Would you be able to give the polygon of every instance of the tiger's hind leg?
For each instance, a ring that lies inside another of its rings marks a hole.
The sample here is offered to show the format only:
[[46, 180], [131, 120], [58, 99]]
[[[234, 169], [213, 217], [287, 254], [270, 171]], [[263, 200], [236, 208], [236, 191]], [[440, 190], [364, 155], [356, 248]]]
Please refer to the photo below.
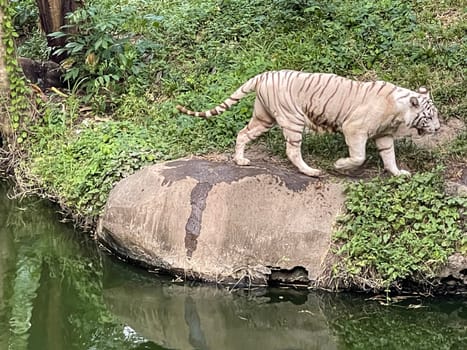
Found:
[[301, 148], [302, 138], [302, 134], [304, 129], [304, 125], [302, 126], [295, 124], [292, 129], [287, 127], [282, 127], [284, 136], [286, 140], [286, 153], [288, 158], [298, 169], [302, 173], [308, 176], [314, 177], [318, 177], [323, 175], [322, 170], [312, 168], [305, 163], [302, 157]]
[[237, 136], [235, 149], [234, 162], [238, 165], [245, 166], [250, 164], [250, 160], [244, 157], [245, 146], [248, 142], [252, 141], [271, 128], [275, 125], [275, 121], [264, 108], [260, 101], [257, 98], [255, 102], [253, 116], [246, 127], [241, 130]]

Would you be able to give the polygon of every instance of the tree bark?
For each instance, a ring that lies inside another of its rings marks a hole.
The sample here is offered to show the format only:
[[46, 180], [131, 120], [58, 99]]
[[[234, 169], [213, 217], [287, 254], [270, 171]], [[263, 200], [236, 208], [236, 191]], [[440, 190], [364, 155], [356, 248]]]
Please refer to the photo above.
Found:
[[[42, 28], [46, 35], [55, 32], [59, 31], [61, 26], [65, 25], [65, 17], [67, 13], [72, 12], [81, 6], [82, 6], [83, 1], [75, 0], [36, 0], [39, 11], [39, 15]], [[66, 54], [56, 55], [53, 54], [53, 49], [56, 47], [63, 47], [66, 43], [66, 38], [52, 38], [47, 36], [48, 45], [52, 50], [51, 60], [55, 62], [59, 63], [66, 58]]]

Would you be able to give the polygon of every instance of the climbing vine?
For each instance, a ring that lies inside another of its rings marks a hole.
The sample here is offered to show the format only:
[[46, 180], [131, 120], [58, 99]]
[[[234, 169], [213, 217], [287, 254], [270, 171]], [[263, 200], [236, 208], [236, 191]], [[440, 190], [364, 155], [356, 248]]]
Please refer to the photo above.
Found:
[[2, 30], [3, 34], [2, 40], [5, 50], [4, 61], [9, 84], [9, 95], [1, 101], [3, 109], [7, 114], [6, 122], [10, 122], [11, 131], [11, 135], [7, 135], [11, 143], [14, 139], [17, 144], [21, 144], [27, 136], [27, 132], [22, 129], [22, 125], [29, 114], [30, 109], [30, 105], [28, 97], [30, 92], [23, 75], [22, 70], [16, 58], [15, 39], [19, 36], [15, 31], [13, 23], [13, 7], [9, 5], [10, 0], [0, 0], [0, 7], [3, 12]]

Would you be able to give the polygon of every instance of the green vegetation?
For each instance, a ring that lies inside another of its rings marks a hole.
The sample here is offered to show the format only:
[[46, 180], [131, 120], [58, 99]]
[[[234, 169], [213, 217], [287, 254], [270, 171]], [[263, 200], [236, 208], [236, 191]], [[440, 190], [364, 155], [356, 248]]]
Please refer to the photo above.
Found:
[[[378, 77], [411, 88], [426, 85], [433, 89], [434, 99], [445, 117], [465, 117], [466, 105], [463, 67], [467, 56], [464, 32], [466, 26], [461, 8], [454, 2], [419, 1], [410, 3], [403, 1], [334, 1], [326, 3], [308, 0], [286, 1], [281, 0], [265, 1], [232, 0], [228, 1], [175, 1], [169, 5], [141, 0], [89, 1], [86, 6], [69, 16], [70, 25], [78, 25], [63, 49], [71, 56], [63, 65], [68, 67], [65, 77], [71, 87], [67, 98], [51, 95], [47, 103], [40, 105], [41, 122], [27, 129], [33, 136], [27, 146], [28, 156], [21, 167], [25, 171], [24, 178], [33, 179], [30, 187], [40, 187], [77, 212], [91, 217], [98, 214], [113, 183], [147, 163], [170, 159], [193, 153], [230, 150], [238, 132], [250, 117], [252, 97], [243, 101], [221, 117], [206, 122], [177, 114], [173, 106], [179, 102], [195, 109], [206, 109], [221, 101], [246, 79], [264, 70], [286, 68], [335, 73], [357, 78]], [[310, 136], [305, 139], [304, 152], [311, 161], [328, 169], [338, 154], [346, 154], [346, 148], [342, 138], [336, 135]], [[453, 155], [466, 154], [466, 144], [464, 135], [456, 144], [455, 150], [424, 153], [423, 163], [415, 161], [422, 151], [408, 147], [399, 154], [405, 165], [415, 165], [414, 170], [426, 169], [436, 162], [448, 162]], [[280, 154], [284, 152], [283, 140], [279, 131], [275, 130], [262, 138], [272, 152]], [[29, 54], [37, 47], [37, 56], [42, 57], [44, 50], [35, 39], [26, 43]], [[380, 165], [379, 160], [374, 149], [369, 155], [372, 167]]]
[[[237, 133], [250, 117], [253, 97], [247, 98], [222, 116], [206, 121], [179, 115], [173, 106], [180, 103], [201, 111], [219, 103], [248, 78], [266, 70], [287, 68], [314, 72], [331, 72], [358, 79], [383, 79], [414, 90], [421, 85], [429, 87], [444, 119], [456, 117], [467, 123], [467, 88], [465, 81], [467, 63], [466, 12], [457, 0], [419, 0], [410, 2], [399, 0], [316, 1], [312, 0], [200, 0], [161, 2], [142, 0], [91, 0], [81, 9], [69, 15], [69, 26], [76, 26], [63, 50], [70, 56], [63, 64], [66, 69], [65, 78], [69, 86], [66, 96], [50, 93], [46, 101], [37, 104], [38, 116], [34, 124], [21, 122], [12, 109], [14, 125], [22, 141], [25, 137], [24, 153], [16, 169], [16, 174], [24, 188], [40, 189], [82, 217], [95, 219], [101, 211], [110, 190], [117, 181], [145, 165], [191, 154], [231, 151]], [[424, 173], [411, 178], [382, 180], [352, 185], [349, 191], [349, 215], [337, 237], [349, 239], [339, 250], [346, 257], [341, 265], [351, 277], [359, 270], [374, 277], [384, 286], [392, 285], [399, 278], [415, 273], [427, 274], [454, 249], [459, 238], [458, 209], [462, 202], [442, 196], [440, 178], [433, 173]], [[467, 132], [463, 132], [452, 144], [431, 151], [423, 150], [406, 140], [397, 144], [397, 155], [401, 163], [415, 172], [431, 170], [435, 165], [464, 161], [467, 153]], [[348, 149], [340, 135], [306, 135], [303, 147], [307, 160], [326, 169]], [[27, 14], [32, 0], [18, 0], [10, 10], [15, 12], [16, 27], [26, 38], [18, 50], [32, 58], [43, 58], [49, 53]], [[284, 155], [284, 140], [277, 129], [259, 139], [273, 154]], [[377, 169], [382, 165], [374, 146], [370, 143], [369, 166]], [[400, 213], [397, 201], [404, 201], [404, 213]], [[429, 216], [428, 222], [410, 216]], [[23, 87], [19, 82], [15, 94], [20, 95]], [[412, 227], [404, 232], [402, 220]], [[366, 246], [379, 252], [361, 251]], [[365, 208], [356, 201], [366, 200]], [[11, 108], [24, 108], [20, 102]], [[57, 31], [56, 37], [66, 35]], [[413, 206], [410, 212], [405, 205]]]
[[[146, 70], [146, 62], [153, 58], [153, 51], [157, 51], [158, 46], [154, 41], [140, 37], [126, 25], [135, 22], [140, 15], [138, 7], [130, 5], [123, 6], [121, 12], [116, 13], [109, 10], [109, 4], [91, 3], [88, 7], [79, 9], [67, 16], [68, 25], [63, 28], [72, 28], [79, 27], [79, 32], [68, 34], [60, 32], [50, 34], [51, 38], [67, 37], [68, 43], [62, 48], [57, 50], [56, 54], [66, 53], [69, 57], [66, 63], [69, 67], [64, 76], [65, 81], [72, 83], [79, 80], [81, 84], [80, 88], [84, 89], [88, 98], [104, 92], [110, 99], [115, 95], [125, 91], [132, 85], [142, 88], [146, 86], [149, 76], [150, 69]], [[146, 15], [141, 23], [136, 24], [145, 28], [149, 36], [152, 30], [157, 29], [160, 18], [153, 15]]]
[[342, 258], [334, 267], [334, 277], [349, 285], [357, 285], [375, 290], [396, 288], [401, 280], [415, 276], [419, 281], [435, 276], [436, 269], [446, 261], [448, 257], [456, 251], [467, 254], [467, 225], [462, 221], [467, 214], [467, 198], [453, 198], [444, 194], [443, 182], [440, 169], [435, 172], [415, 174], [410, 181], [400, 177], [393, 177], [387, 180], [376, 178], [368, 182], [359, 182], [348, 185], [346, 205], [347, 214], [340, 219], [341, 228], [333, 235], [336, 242], [336, 254]]
[[28, 100], [29, 90], [23, 78], [23, 74], [14, 54], [15, 52], [15, 38], [19, 37], [14, 28], [14, 8], [9, 6], [9, 0], [0, 0], [0, 6], [4, 17], [1, 24], [2, 28], [2, 40], [6, 54], [4, 58], [6, 71], [8, 75], [8, 83], [10, 92], [9, 96], [4, 96], [0, 90], [0, 113], [6, 113], [10, 121], [10, 125], [5, 121], [5, 116], [0, 114], [1, 133], [7, 137], [11, 146], [22, 143], [27, 134], [24, 130], [20, 130], [20, 123], [27, 125], [29, 121], [30, 104]]
[[[343, 293], [338, 295], [332, 295], [323, 301], [325, 314], [331, 329], [338, 340], [338, 349], [361, 350], [372, 349], [376, 350], [391, 349], [411, 349], [415, 350], [434, 349], [445, 349], [458, 350], [463, 349], [467, 338], [465, 330], [465, 310], [459, 313], [453, 312], [453, 306], [462, 299], [449, 299], [445, 298], [441, 300], [416, 298], [402, 298], [390, 306], [383, 307], [375, 302], [356, 298], [352, 295]], [[460, 322], [457, 324], [453, 323], [456, 318]]]

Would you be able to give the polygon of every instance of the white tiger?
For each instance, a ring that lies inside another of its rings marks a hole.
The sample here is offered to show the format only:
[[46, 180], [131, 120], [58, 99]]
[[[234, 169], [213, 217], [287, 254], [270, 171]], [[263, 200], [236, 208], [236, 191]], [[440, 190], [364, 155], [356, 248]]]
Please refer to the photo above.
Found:
[[220, 114], [251, 92], [256, 91], [253, 115], [247, 126], [239, 132], [236, 142], [234, 161], [239, 165], [247, 165], [251, 162], [244, 156], [245, 145], [269, 129], [277, 123], [282, 129], [286, 142], [286, 153], [290, 161], [304, 174], [315, 177], [322, 175], [322, 171], [310, 167], [303, 161], [301, 151], [302, 134], [305, 128], [315, 131], [339, 131], [343, 133], [349, 150], [349, 157], [338, 159], [335, 163], [335, 168], [340, 171], [352, 170], [362, 165], [366, 158], [366, 141], [371, 138], [375, 141], [386, 170], [395, 175], [411, 175], [408, 171], [399, 169], [396, 163], [393, 135], [401, 124], [417, 129], [419, 134], [433, 133], [440, 128], [437, 108], [434, 105], [426, 88], [421, 88], [416, 92], [383, 81], [359, 82], [332, 74], [320, 73], [310, 73], [288, 70], [266, 72], [253, 77], [241, 86], [226, 100], [212, 109], [204, 112], [194, 112], [182, 106], [176, 107], [180, 112], [198, 117], [207, 118]]

